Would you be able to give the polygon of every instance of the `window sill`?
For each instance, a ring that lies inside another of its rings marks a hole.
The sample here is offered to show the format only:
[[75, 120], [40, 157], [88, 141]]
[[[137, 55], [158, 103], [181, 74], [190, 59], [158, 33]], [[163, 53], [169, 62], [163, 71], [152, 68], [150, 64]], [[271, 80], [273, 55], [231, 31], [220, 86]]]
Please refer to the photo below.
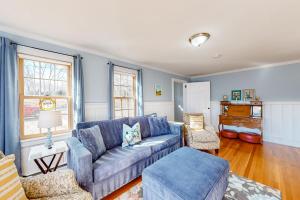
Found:
[[[33, 146], [43, 144], [45, 142], [46, 138], [44, 137], [40, 137], [38, 138], [26, 139], [20, 140], [21, 146], [21, 148]], [[72, 134], [71, 132], [67, 132], [65, 133], [56, 135], [52, 135], [54, 136], [52, 137], [54, 142], [57, 141], [65, 140], [73, 135]]]

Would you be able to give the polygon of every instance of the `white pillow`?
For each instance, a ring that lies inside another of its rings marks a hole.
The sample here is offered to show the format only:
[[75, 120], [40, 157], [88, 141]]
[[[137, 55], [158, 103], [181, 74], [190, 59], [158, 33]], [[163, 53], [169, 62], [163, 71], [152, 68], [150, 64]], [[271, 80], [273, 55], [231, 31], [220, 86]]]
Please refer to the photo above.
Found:
[[140, 125], [138, 121], [136, 124], [135, 124], [131, 127], [126, 124], [123, 124], [123, 140], [122, 147], [124, 147], [133, 146], [133, 145], [138, 143], [141, 142], [142, 139], [141, 134]]

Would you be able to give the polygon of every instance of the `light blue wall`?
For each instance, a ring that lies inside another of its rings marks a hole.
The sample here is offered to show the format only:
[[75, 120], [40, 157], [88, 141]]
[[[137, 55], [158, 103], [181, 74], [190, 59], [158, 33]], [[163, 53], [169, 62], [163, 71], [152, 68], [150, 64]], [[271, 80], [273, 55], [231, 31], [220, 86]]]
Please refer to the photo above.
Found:
[[290, 64], [274, 67], [264, 68], [253, 70], [231, 73], [220, 75], [211, 76], [191, 79], [192, 82], [199, 81], [211, 81], [211, 98], [213, 101], [217, 101], [221, 100], [223, 95], [226, 94], [231, 96], [231, 89], [256, 89], [256, 94], [261, 97], [263, 101], [300, 101], [300, 64]]
[[[9, 38], [15, 42], [24, 44], [45, 49], [50, 50], [71, 54], [80, 54], [83, 58], [82, 63], [83, 63], [85, 91], [85, 99], [86, 103], [97, 102], [107, 102], [108, 96], [108, 69], [107, 62], [110, 61], [118, 65], [136, 68], [141, 67], [127, 63], [122, 62], [115, 60], [92, 54], [67, 48], [23, 37], [3, 32], [0, 31], [0, 36]], [[144, 101], [172, 101], [172, 78], [177, 78], [185, 80], [189, 79], [182, 77], [158, 71], [142, 67], [143, 69]], [[154, 89], [154, 84], [161, 84], [163, 91], [163, 95], [158, 97], [155, 96]]]

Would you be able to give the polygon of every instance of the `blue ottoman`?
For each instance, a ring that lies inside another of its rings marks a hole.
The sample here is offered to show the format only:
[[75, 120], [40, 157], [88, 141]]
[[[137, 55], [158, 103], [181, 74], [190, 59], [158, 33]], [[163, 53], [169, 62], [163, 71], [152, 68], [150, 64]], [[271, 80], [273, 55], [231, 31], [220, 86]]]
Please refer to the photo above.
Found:
[[168, 155], [158, 161], [144, 170], [142, 174], [143, 194], [144, 200], [222, 200], [228, 184], [229, 166], [228, 162], [215, 156], [192, 149], [187, 147], [183, 147]]

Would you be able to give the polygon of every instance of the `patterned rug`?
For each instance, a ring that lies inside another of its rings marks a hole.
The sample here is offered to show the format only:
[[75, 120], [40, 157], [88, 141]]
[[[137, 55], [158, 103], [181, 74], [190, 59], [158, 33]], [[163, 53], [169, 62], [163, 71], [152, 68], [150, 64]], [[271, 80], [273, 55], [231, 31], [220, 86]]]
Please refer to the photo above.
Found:
[[[262, 184], [249, 179], [238, 176], [232, 173], [230, 173], [229, 180], [229, 184], [226, 192], [224, 196], [223, 200], [281, 200], [281, 192], [278, 190]], [[115, 200], [143, 200], [142, 183], [139, 183], [133, 187], [128, 191], [116, 199]]]

